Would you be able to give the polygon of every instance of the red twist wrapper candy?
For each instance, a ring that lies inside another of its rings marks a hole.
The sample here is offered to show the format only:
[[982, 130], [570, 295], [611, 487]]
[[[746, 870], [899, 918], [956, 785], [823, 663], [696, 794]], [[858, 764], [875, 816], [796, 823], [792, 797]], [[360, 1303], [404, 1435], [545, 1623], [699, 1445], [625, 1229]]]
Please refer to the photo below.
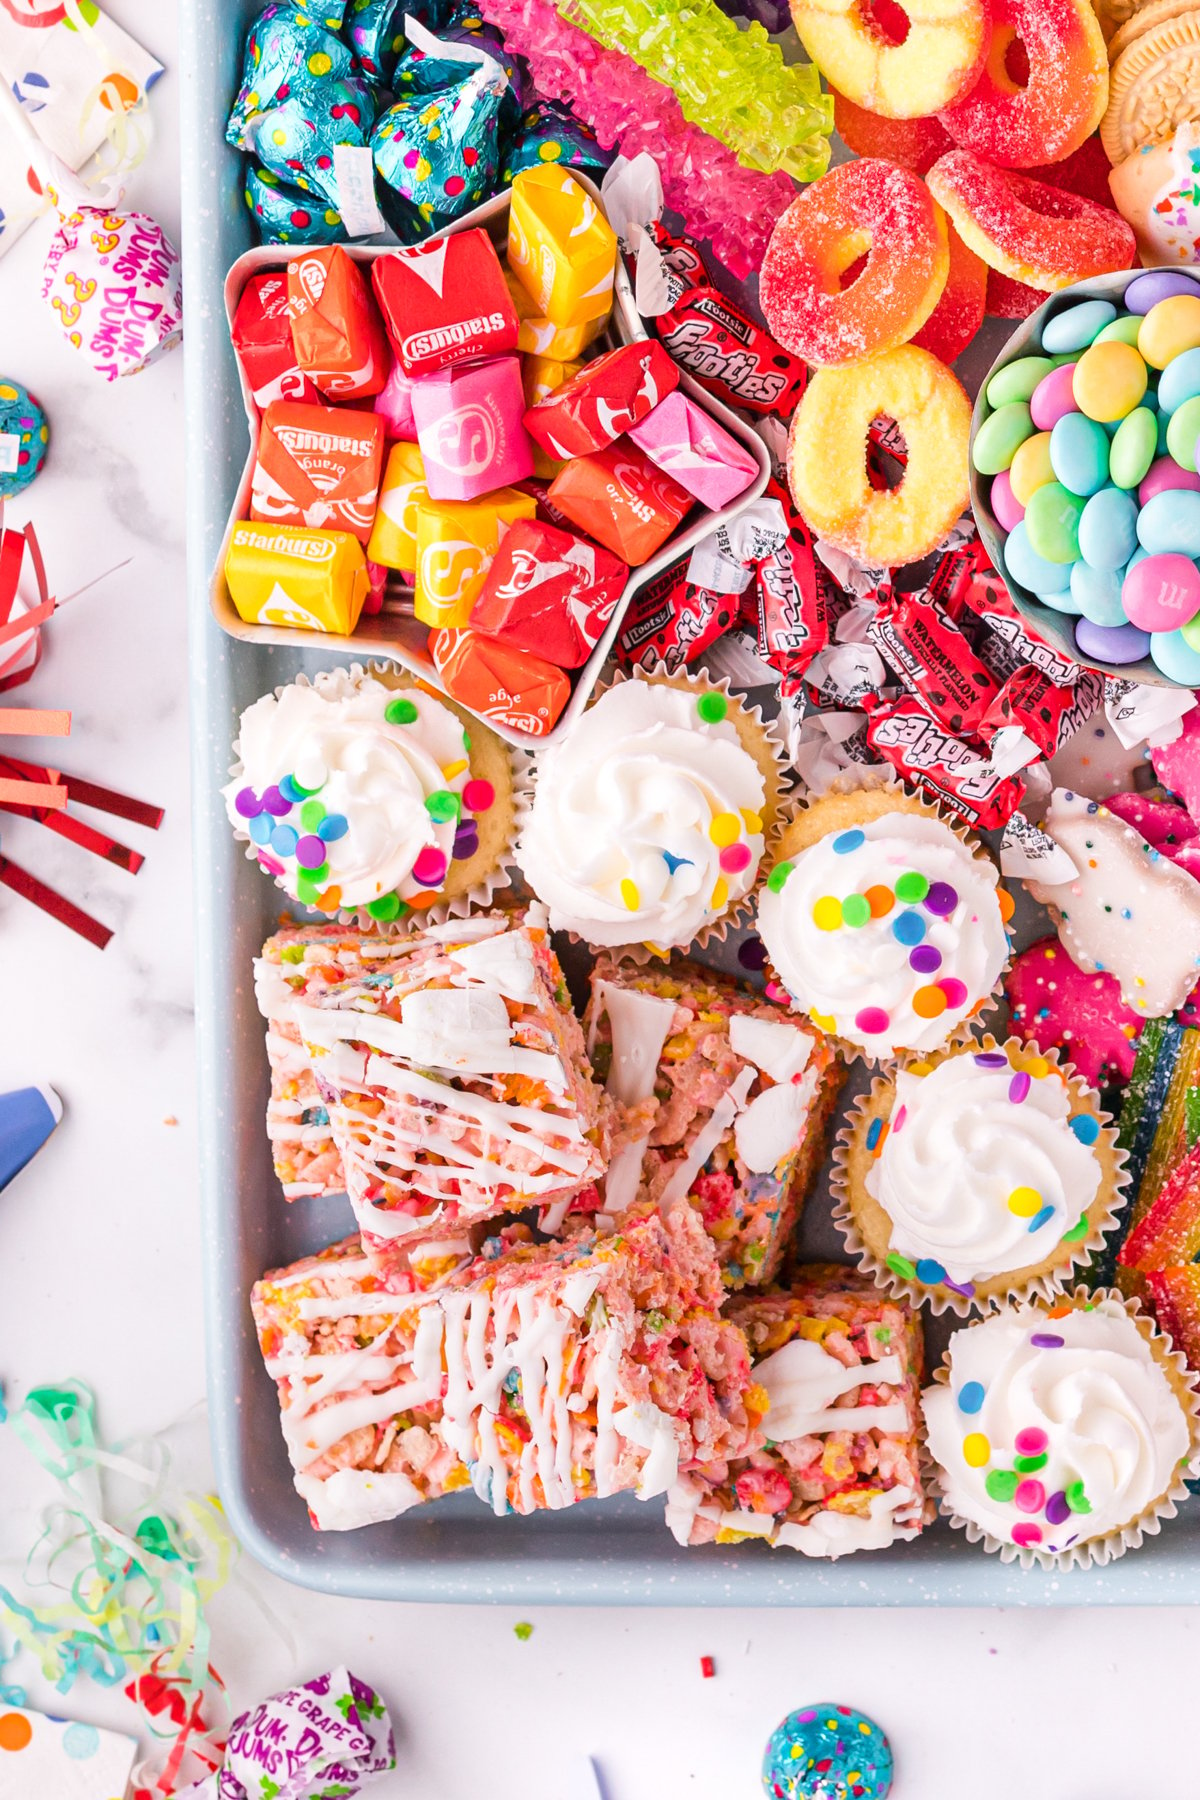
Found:
[[646, 418], [679, 383], [678, 371], [662, 346], [652, 340], [624, 345], [598, 358], [526, 412], [524, 424], [531, 437], [549, 456], [563, 460], [599, 451]]
[[727, 403], [755, 412], [790, 417], [806, 386], [806, 364], [783, 349], [763, 328], [717, 290], [707, 286], [686, 289], [672, 307], [652, 322], [659, 338], [672, 357], [702, 385]]
[[617, 642], [617, 658], [627, 665], [640, 665], [651, 671], [661, 661], [672, 674], [696, 658], [735, 624], [741, 600], [737, 593], [716, 593], [687, 581], [688, 559], [684, 558], [669, 566], [632, 596]]
[[250, 278], [241, 294], [230, 333], [241, 367], [259, 410], [264, 410], [274, 401], [283, 399], [309, 403], [318, 400], [318, 390], [299, 367], [292, 336], [287, 274], [267, 273]]
[[323, 395], [341, 401], [376, 395], [385, 387], [391, 366], [384, 329], [359, 266], [340, 245], [313, 246], [288, 262], [288, 294], [297, 363]]
[[528, 651], [564, 670], [582, 666], [602, 634], [628, 579], [628, 568], [621, 560], [584, 539], [534, 520], [519, 520], [506, 531], [469, 618], [471, 627], [516, 649]]
[[1101, 706], [1105, 696], [1105, 677], [1097, 671], [1084, 669], [1076, 682], [1069, 686], [1056, 683], [1047, 672], [1026, 664], [1006, 681], [984, 715], [979, 734], [983, 742], [990, 745], [998, 731], [1014, 726], [1020, 728], [1046, 759], [1053, 756]]
[[560, 668], [527, 651], [515, 649], [469, 628], [449, 628], [430, 632], [428, 647], [446, 692], [478, 716], [538, 738], [553, 729], [571, 693], [570, 681]]
[[1082, 666], [1044, 642], [1017, 611], [1000, 575], [991, 565], [986, 549], [977, 536], [944, 554], [925, 592], [942, 601], [951, 618], [964, 619], [964, 608], [983, 628], [974, 640], [977, 654], [998, 681], [1004, 682], [1028, 663], [1049, 675], [1058, 685], [1069, 685], [1078, 679]]
[[709, 286], [708, 270], [700, 251], [689, 240], [671, 233], [659, 218], [650, 222], [647, 229], [660, 254], [669, 285], [670, 299], [672, 304], [688, 289]]
[[548, 499], [570, 522], [635, 568], [654, 555], [694, 505], [690, 494], [649, 460], [627, 437], [600, 451], [568, 462], [549, 487]]
[[495, 249], [485, 230], [477, 228], [394, 251], [375, 260], [371, 279], [397, 359], [410, 377], [432, 373], [452, 363], [500, 355], [518, 349], [518, 316]]
[[756, 575], [758, 610], [757, 626], [759, 654], [785, 677], [802, 675], [816, 655], [831, 643], [833, 626], [846, 601], [832, 574], [815, 554], [813, 536], [784, 488], [772, 479], [765, 492], [782, 503], [789, 527], [788, 540], [759, 564]]
[[915, 697], [905, 696], [892, 703], [870, 694], [860, 703], [868, 715], [867, 742], [912, 785], [927, 787], [939, 804], [979, 829], [993, 829], [1005, 824], [1024, 798], [1025, 784], [1018, 776], [1001, 777], [983, 765], [979, 750], [943, 729]]
[[868, 628], [868, 638], [903, 682], [945, 729], [957, 735], [974, 735], [1000, 690], [998, 684], [939, 602], [912, 595], [898, 597], [885, 593]]

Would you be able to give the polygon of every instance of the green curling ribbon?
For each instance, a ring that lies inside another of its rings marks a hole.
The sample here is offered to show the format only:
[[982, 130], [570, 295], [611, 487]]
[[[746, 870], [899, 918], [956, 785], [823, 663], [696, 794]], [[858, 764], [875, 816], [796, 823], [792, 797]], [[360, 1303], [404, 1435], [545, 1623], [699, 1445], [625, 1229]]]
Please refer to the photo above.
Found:
[[829, 168], [833, 99], [821, 91], [819, 71], [809, 63], [787, 65], [760, 23], [743, 30], [711, 0], [554, 0], [561, 15], [609, 49], [626, 54], [650, 76], [674, 91], [685, 118], [725, 144], [748, 167], [769, 173], [780, 169], [802, 183], [814, 180]]

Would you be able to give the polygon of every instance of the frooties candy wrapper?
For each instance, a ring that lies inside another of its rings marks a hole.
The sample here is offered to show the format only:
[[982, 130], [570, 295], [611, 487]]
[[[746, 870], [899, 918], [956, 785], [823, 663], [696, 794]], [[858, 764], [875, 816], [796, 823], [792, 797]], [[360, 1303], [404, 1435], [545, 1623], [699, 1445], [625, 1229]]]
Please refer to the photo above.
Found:
[[43, 271], [42, 296], [54, 311], [68, 341], [85, 356], [97, 373], [109, 381], [137, 372], [181, 341], [183, 316], [181, 269], [178, 253], [154, 220], [141, 213], [121, 213], [82, 206], [64, 215], [50, 246]]
[[385, 217], [400, 237], [412, 239], [424, 236], [480, 204], [495, 189], [499, 171], [499, 122], [509, 79], [500, 63], [484, 47], [439, 40], [410, 20], [409, 33], [418, 47], [398, 72], [399, 87], [413, 57], [423, 53], [422, 68], [436, 74], [437, 86], [415, 86], [381, 116], [370, 138], [374, 163], [381, 180], [378, 197]]
[[515, 649], [470, 629], [450, 629], [431, 632], [428, 646], [440, 679], [448, 694], [479, 716], [535, 737], [545, 736], [554, 727], [571, 693], [570, 681], [560, 668], [527, 651]]
[[575, 535], [533, 520], [514, 523], [504, 536], [470, 616], [472, 627], [513, 647], [531, 652], [564, 669], [582, 667], [604, 631], [627, 582], [629, 570], [620, 559]]
[[684, 518], [694, 502], [686, 490], [658, 468], [627, 438], [622, 438], [602, 451], [568, 462], [550, 486], [549, 501], [567, 519], [634, 568], [649, 560]]
[[737, 439], [708, 415], [690, 397], [677, 390], [628, 431], [631, 439], [659, 466], [709, 510], [719, 511], [747, 489], [759, 470], [756, 461]]
[[253, 1710], [236, 1718], [230, 1730], [223, 1767], [179, 1793], [178, 1800], [282, 1800], [350, 1800], [375, 1778], [396, 1766], [394, 1735], [388, 1714], [374, 1689], [340, 1667], [301, 1686], [272, 1696]]
[[684, 557], [640, 588], [632, 598], [617, 639], [616, 649], [619, 660], [653, 671], [661, 662], [672, 675], [701, 654], [735, 624], [740, 604], [736, 595], [714, 593], [687, 580], [688, 559]]
[[678, 370], [660, 344], [651, 340], [623, 345], [591, 362], [570, 381], [560, 386], [526, 413], [525, 422], [528, 432], [547, 454], [563, 460], [601, 450], [645, 419], [678, 386]]
[[109, 1800], [125, 1794], [138, 1747], [133, 1737], [7, 1705], [0, 1712], [0, 1800]]
[[478, 363], [450, 367], [418, 379], [413, 387], [413, 407], [429, 493], [434, 499], [469, 500], [521, 481], [533, 474], [533, 448], [522, 422], [525, 405], [519, 357], [512, 354]]

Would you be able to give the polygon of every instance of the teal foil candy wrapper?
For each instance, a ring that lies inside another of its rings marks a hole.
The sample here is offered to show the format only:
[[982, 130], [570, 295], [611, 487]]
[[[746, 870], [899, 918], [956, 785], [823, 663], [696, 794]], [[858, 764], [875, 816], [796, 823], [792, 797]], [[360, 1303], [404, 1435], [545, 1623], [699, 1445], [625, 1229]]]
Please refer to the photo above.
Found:
[[[502, 34], [482, 17], [476, 6], [468, 3], [454, 8], [448, 25], [439, 30], [429, 16], [429, 28], [409, 31], [409, 51], [396, 68], [393, 84], [397, 100], [413, 93], [434, 93], [461, 79], [462, 59], [475, 64], [485, 55], [500, 65], [509, 85], [502, 96], [501, 131], [516, 131], [523, 113], [536, 99], [524, 61], [507, 50]], [[408, 10], [424, 21], [431, 8]]]
[[500, 167], [499, 126], [502, 102], [508, 90], [508, 78], [499, 63], [485, 50], [436, 38], [410, 20], [409, 33], [414, 46], [397, 77], [417, 54], [422, 63], [422, 79], [434, 65], [447, 77], [437, 89], [411, 91], [380, 117], [370, 142], [380, 182], [379, 203], [388, 222], [401, 238], [418, 239], [469, 211], [496, 190]]
[[272, 109], [255, 116], [247, 127], [247, 143], [263, 168], [277, 175], [282, 182], [328, 201], [334, 209], [341, 210], [334, 152], [340, 145], [365, 146], [370, 138], [376, 110], [375, 92], [362, 80], [351, 77], [323, 81], [308, 88], [298, 87]]
[[501, 186], [508, 187], [517, 174], [529, 168], [558, 164], [562, 166], [599, 172], [607, 169], [613, 159], [613, 152], [602, 149], [593, 132], [559, 102], [539, 100], [523, 114], [519, 130], [511, 141], [503, 158], [500, 179]]
[[453, 9], [450, 0], [426, 0], [426, 4], [408, 4], [406, 0], [352, 0], [344, 25], [344, 37], [351, 47], [361, 70], [371, 80], [391, 83], [399, 59], [408, 48], [404, 27], [406, 14], [412, 13], [431, 29], [437, 31], [449, 24]]
[[251, 164], [247, 166], [245, 198], [264, 242], [284, 244], [324, 244], [344, 241], [347, 235], [341, 215], [323, 196], [317, 196], [281, 182], [273, 172]]
[[232, 1722], [222, 1768], [176, 1794], [178, 1800], [295, 1800], [321, 1800], [327, 1796], [356, 1797], [375, 1777], [396, 1767], [394, 1733], [388, 1714], [374, 1689], [341, 1666], [298, 1687], [276, 1694]]
[[[0, 374], [0, 499], [15, 495], [30, 485], [42, 468], [49, 440], [49, 429], [44, 411], [36, 400], [23, 385]], [[6, 652], [0, 644], [0, 667], [6, 663]], [[0, 1154], [0, 1185], [3, 1185], [2, 1172], [3, 1158]]]
[[256, 18], [246, 39], [242, 81], [227, 124], [226, 138], [237, 149], [251, 149], [256, 119], [298, 94], [306, 94], [324, 83], [349, 77], [355, 68], [352, 52], [337, 36], [284, 0], [277, 0]]

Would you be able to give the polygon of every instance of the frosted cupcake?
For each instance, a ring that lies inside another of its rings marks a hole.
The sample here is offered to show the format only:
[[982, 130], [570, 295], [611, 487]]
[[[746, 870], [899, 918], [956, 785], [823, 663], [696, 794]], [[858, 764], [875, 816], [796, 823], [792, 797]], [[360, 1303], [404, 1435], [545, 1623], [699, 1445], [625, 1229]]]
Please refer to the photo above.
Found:
[[514, 806], [521, 785], [510, 752], [485, 726], [409, 677], [352, 666], [297, 680], [256, 701], [241, 717], [233, 778], [223, 790], [229, 820], [258, 863], [295, 902], [364, 926], [402, 922], [414, 912], [430, 918], [442, 907], [460, 913], [511, 882], [506, 868], [514, 832]]
[[1008, 959], [1005, 922], [1013, 907], [987, 854], [930, 807], [892, 783], [827, 794], [803, 807], [784, 831], [758, 904], [758, 928], [775, 977], [799, 1008], [869, 1061], [881, 1061], [911, 1051], [928, 1052], [943, 1046], [988, 1003]]
[[1125, 1159], [1098, 1098], [1072, 1070], [1013, 1040], [1000, 1047], [988, 1037], [979, 1044], [912, 1060], [861, 1097], [839, 1137], [834, 1171], [835, 1217], [852, 1252], [881, 1287], [942, 1312], [1005, 1299], [1052, 1298], [1069, 1278], [1073, 1265], [1089, 1260], [1115, 1222]]
[[1173, 1516], [1197, 1452], [1197, 1397], [1186, 1364], [1134, 1304], [1102, 1291], [1093, 1296], [1081, 1289], [1053, 1307], [1014, 1305], [953, 1334], [934, 1384], [922, 1396], [929, 1448], [949, 1521], [1005, 1560], [1063, 1566], [1109, 1561], [1159, 1530], [1162, 1518]]
[[660, 952], [704, 941], [743, 914], [779, 813], [780, 751], [757, 715], [721, 687], [697, 676], [636, 675], [607, 688], [585, 712], [567, 740], [538, 756], [532, 809], [519, 843], [518, 860], [529, 887], [548, 908], [551, 928], [568, 930], [595, 947], [644, 946]]

